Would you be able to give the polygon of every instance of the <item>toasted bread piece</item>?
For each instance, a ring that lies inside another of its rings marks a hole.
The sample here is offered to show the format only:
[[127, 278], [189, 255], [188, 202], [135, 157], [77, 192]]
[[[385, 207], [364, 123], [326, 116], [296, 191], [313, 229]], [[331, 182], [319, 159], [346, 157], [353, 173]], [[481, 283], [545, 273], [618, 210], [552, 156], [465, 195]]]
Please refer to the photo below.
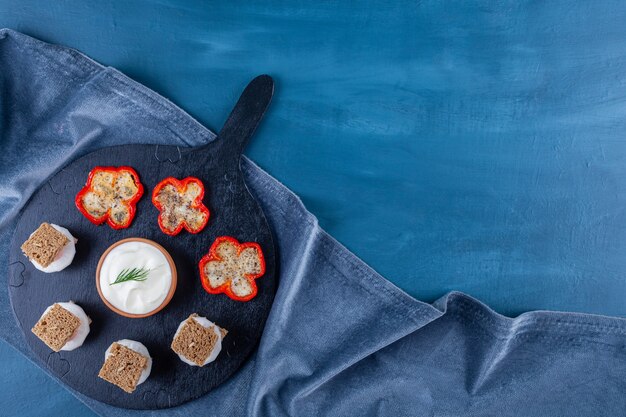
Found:
[[21, 249], [28, 258], [36, 262], [46, 269], [54, 260], [58, 254], [69, 241], [66, 236], [47, 223], [42, 223], [36, 231], [22, 244]]
[[117, 386], [128, 393], [134, 392], [143, 370], [147, 367], [148, 358], [129, 348], [121, 344], [114, 342], [111, 347], [110, 355], [105, 361], [99, 372], [98, 376], [108, 382]]
[[224, 338], [228, 333], [229, 332], [225, 329], [221, 328], [219, 328], [220, 334], [221, 332], [221, 337]]
[[[198, 316], [195, 312], [186, 319], [180, 331], [174, 338], [171, 345], [172, 350], [179, 355], [183, 356], [199, 366], [203, 366], [208, 357], [210, 356], [219, 338], [215, 333], [214, 328], [207, 328], [199, 324], [194, 318]], [[223, 339], [229, 331], [218, 327], [218, 329], [221, 333]]]
[[58, 352], [66, 343], [70, 339], [81, 324], [80, 319], [62, 307], [58, 304], [54, 304], [48, 313], [42, 316], [32, 329], [33, 333], [54, 351]]

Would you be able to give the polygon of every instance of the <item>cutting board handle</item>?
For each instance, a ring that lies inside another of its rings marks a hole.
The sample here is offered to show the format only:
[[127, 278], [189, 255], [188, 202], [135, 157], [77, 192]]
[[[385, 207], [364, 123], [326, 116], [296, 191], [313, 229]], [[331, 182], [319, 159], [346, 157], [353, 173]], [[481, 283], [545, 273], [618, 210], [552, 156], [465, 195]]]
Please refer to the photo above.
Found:
[[218, 135], [217, 139], [220, 143], [218, 148], [222, 158], [227, 159], [234, 157], [238, 161], [246, 145], [258, 126], [266, 111], [272, 98], [274, 90], [274, 83], [272, 78], [268, 75], [260, 75], [255, 78], [247, 85]]

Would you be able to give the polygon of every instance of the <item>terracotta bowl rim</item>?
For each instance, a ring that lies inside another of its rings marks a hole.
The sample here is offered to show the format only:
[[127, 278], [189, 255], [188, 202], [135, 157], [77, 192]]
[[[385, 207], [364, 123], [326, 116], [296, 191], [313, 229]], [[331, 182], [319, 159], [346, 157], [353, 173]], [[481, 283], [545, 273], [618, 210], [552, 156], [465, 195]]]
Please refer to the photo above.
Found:
[[[96, 287], [99, 295], [104, 304], [112, 311], [122, 316], [129, 318], [143, 318], [151, 316], [157, 313], [167, 306], [173, 297], [177, 284], [177, 272], [175, 264], [169, 252], [161, 245], [149, 239], [137, 237], [130, 237], [118, 241], [109, 246], [100, 257], [96, 271]], [[127, 242], [140, 242], [148, 244], [158, 249], [166, 258], [170, 267], [172, 278], [170, 288], [166, 297], [162, 303], [155, 309], [149, 312], [140, 314], [132, 314], [119, 309], [112, 305], [103, 295], [100, 286], [100, 271], [105, 258], [116, 247]]]

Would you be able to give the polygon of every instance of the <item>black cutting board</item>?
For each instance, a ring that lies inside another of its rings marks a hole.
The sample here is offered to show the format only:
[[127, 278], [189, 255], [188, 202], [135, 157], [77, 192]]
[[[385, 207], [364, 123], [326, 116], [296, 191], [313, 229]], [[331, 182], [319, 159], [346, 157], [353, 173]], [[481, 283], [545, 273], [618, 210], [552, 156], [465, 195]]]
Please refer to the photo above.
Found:
[[[22, 211], [11, 245], [9, 261], [9, 293], [14, 313], [32, 351], [61, 381], [86, 396], [119, 407], [137, 409], [155, 409], [175, 406], [205, 394], [226, 380], [239, 369], [258, 344], [277, 289], [276, 256], [271, 233], [262, 210], [247, 189], [240, 168], [240, 159], [243, 148], [261, 120], [273, 94], [273, 80], [268, 76], [258, 76], [247, 86], [216, 140], [204, 146], [195, 148], [148, 145], [127, 145], [105, 148], [84, 156], [65, 167], [35, 193]], [[95, 284], [95, 271], [100, 256], [113, 242], [130, 237], [142, 237], [156, 241], [172, 254], [178, 273], [178, 285], [172, 300], [165, 309], [153, 316], [141, 319], [125, 318], [109, 310], [100, 299]], [[200, 283], [198, 262], [208, 251], [215, 238], [224, 235], [233, 236], [241, 242], [258, 242], [266, 259], [266, 273], [256, 280], [259, 295], [247, 302], [236, 302], [223, 294], [212, 295], [205, 292]], [[124, 166], [135, 168], [145, 189], [132, 224], [128, 229], [114, 230], [105, 224], [95, 227], [75, 207], [74, 198], [85, 183], [90, 170], [96, 166]], [[210, 209], [210, 218], [204, 230], [195, 235], [183, 231], [177, 236], [168, 236], [159, 229], [157, 222], [158, 211], [151, 202], [151, 192], [158, 182], [169, 175], [180, 179], [194, 175], [205, 184], [204, 204]], [[82, 347], [73, 351], [55, 353], [31, 333], [31, 329], [48, 305], [70, 300], [79, 304], [92, 319], [91, 331]], [[97, 377], [107, 347], [114, 341], [125, 338], [140, 341], [147, 347], [153, 359], [153, 368], [149, 379], [129, 394]], [[202, 368], [190, 366], [182, 362], [170, 348], [172, 338], [180, 322], [196, 312], [228, 330], [221, 352], [216, 361]], [[21, 252], [20, 246], [43, 221], [67, 227], [78, 240], [76, 255], [72, 264], [61, 272], [46, 274], [35, 269]]]

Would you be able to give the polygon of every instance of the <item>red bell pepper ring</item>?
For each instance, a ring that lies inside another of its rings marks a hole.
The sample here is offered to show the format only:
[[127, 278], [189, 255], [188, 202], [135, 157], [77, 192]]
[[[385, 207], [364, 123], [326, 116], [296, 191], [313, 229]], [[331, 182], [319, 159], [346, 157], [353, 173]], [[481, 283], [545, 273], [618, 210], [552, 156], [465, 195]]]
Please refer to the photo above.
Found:
[[152, 201], [154, 205], [159, 211], [158, 222], [159, 226], [163, 232], [171, 236], [177, 235], [183, 228], [190, 233], [195, 234], [199, 233], [206, 225], [210, 216], [209, 210], [202, 202], [204, 196], [205, 190], [203, 183], [198, 178], [190, 177], [180, 180], [173, 177], [167, 177], [155, 186], [152, 195]]
[[253, 242], [240, 243], [232, 237], [224, 236], [216, 238], [209, 251], [199, 262], [200, 277], [203, 288], [210, 294], [217, 294], [224, 293], [233, 300], [245, 302], [250, 300], [257, 295], [258, 290], [255, 280], [265, 274], [265, 261], [260, 245]]
[[130, 226], [136, 214], [136, 204], [143, 195], [144, 189], [137, 173], [133, 168], [127, 166], [113, 167], [103, 167], [97, 166], [90, 171], [86, 184], [76, 195], [75, 204], [79, 211], [90, 221], [95, 225], [99, 225], [106, 221], [112, 229], [122, 229]]

